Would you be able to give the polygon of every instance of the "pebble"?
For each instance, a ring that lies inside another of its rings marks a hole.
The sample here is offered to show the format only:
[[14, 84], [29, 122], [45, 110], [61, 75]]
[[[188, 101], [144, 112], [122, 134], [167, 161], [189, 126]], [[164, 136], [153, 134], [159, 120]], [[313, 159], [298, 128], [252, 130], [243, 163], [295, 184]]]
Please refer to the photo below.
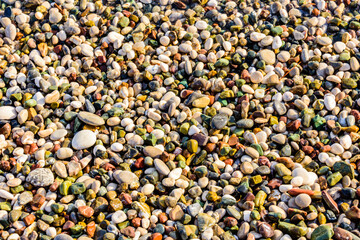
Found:
[[10, 106], [1, 106], [0, 109], [0, 120], [8, 120], [15, 119], [17, 117], [17, 113], [15, 108]]
[[71, 157], [72, 155], [73, 157], [73, 150], [70, 148], [60, 148], [56, 153], [57, 158], [62, 159], [66, 159]]
[[77, 132], [72, 140], [72, 147], [77, 150], [79, 150], [86, 149], [91, 147], [95, 144], [96, 140], [96, 135], [93, 131], [87, 130], [83, 130], [78, 132]]
[[128, 171], [124, 171], [118, 170], [119, 171], [115, 171], [113, 174], [114, 177], [118, 183], [127, 183], [129, 184], [133, 182], [138, 181], [138, 177], [133, 173]]
[[52, 184], [54, 181], [54, 176], [51, 170], [47, 168], [38, 168], [30, 172], [26, 178], [26, 181], [30, 183], [35, 186], [42, 187], [48, 186]]
[[266, 49], [259, 51], [260, 57], [261, 59], [265, 61], [265, 63], [270, 65], [275, 64], [276, 58], [275, 53], [273, 51]]
[[305, 194], [299, 194], [297, 197], [296, 195], [295, 202], [300, 208], [304, 208], [308, 207], [311, 203], [311, 197], [309, 195]]
[[164, 162], [159, 159], [155, 159], [154, 161], [154, 165], [157, 171], [161, 174], [166, 176], [167, 175], [170, 173], [170, 169], [168, 167]]
[[94, 126], [100, 126], [105, 124], [105, 120], [100, 117], [92, 113], [86, 112], [81, 112], [78, 114], [78, 118], [83, 122], [86, 124], [88, 124]]

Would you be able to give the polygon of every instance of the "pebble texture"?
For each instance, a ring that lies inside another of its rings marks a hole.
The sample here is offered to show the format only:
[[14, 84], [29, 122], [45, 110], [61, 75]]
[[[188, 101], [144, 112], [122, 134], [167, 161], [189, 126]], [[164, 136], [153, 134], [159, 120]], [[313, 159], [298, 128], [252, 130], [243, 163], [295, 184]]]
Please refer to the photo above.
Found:
[[360, 82], [359, 0], [283, 0], [279, 1], [239, 0], [129, 0], [125, 1], [75, 0], [2, 0], [0, 8], [0, 239], [9, 240], [129, 240], [245, 240], [263, 239], [360, 240], [359, 182], [360, 150]]

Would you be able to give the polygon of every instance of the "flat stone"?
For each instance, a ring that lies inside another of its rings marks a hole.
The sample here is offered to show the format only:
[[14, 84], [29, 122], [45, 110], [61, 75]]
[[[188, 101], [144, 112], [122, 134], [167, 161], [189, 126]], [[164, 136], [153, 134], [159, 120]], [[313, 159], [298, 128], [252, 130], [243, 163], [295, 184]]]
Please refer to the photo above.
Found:
[[16, 34], [16, 28], [14, 24], [10, 24], [8, 25], [7, 25], [5, 29], [5, 33], [6, 37], [10, 38], [11, 40], [15, 40]]
[[257, 71], [253, 72], [250, 76], [251, 82], [254, 83], [261, 83], [263, 79], [263, 75], [260, 71]]
[[283, 103], [279, 101], [275, 101], [274, 104], [274, 108], [278, 114], [279, 115], [281, 116], [286, 114], [287, 110], [287, 109], [284, 103]]
[[17, 117], [17, 113], [15, 107], [9, 106], [1, 106], [0, 109], [0, 120], [8, 120], [15, 119]]
[[170, 219], [174, 221], [179, 221], [184, 216], [184, 212], [183, 211], [179, 205], [177, 205], [170, 211], [169, 215]]
[[19, 204], [22, 205], [26, 205], [28, 203], [33, 201], [33, 194], [29, 191], [24, 191], [26, 192], [22, 192], [19, 196], [18, 201], [19, 199]]
[[276, 60], [276, 57], [274, 52], [268, 49], [264, 49], [259, 52], [260, 58], [260, 59], [265, 61], [266, 64], [271, 65], [275, 64]]
[[209, 105], [210, 101], [210, 98], [206, 96], [202, 97], [201, 97], [197, 99], [196, 99], [192, 102], [192, 106], [198, 108], [204, 108]]
[[67, 130], [65, 129], [59, 129], [55, 131], [50, 135], [50, 139], [54, 141], [55, 141], [59, 140], [67, 135]]
[[282, 145], [286, 143], [286, 136], [283, 134], [277, 134], [273, 136], [272, 136], [271, 140], [274, 141], [274, 142], [279, 144]]
[[215, 225], [216, 224], [216, 220], [207, 214], [205, 213], [199, 213], [197, 217], [197, 225], [200, 231], [202, 232], [206, 229]]
[[160, 157], [160, 156], [163, 152], [162, 150], [156, 147], [150, 146], [146, 146], [143, 150], [143, 151], [146, 157], [147, 156], [154, 158], [159, 157]]
[[105, 123], [104, 119], [97, 115], [89, 112], [86, 112], [82, 111], [81, 113], [80, 111], [78, 115], [77, 115], [80, 120], [86, 124], [94, 126], [101, 126], [105, 124]]
[[113, 176], [118, 183], [125, 183], [130, 184], [130, 183], [139, 181], [139, 178], [133, 173], [129, 171], [126, 171], [118, 170], [113, 173]]
[[50, 104], [58, 101], [60, 97], [60, 92], [57, 90], [54, 91], [50, 93], [45, 96], [45, 103]]
[[321, 45], [326, 46], [332, 44], [332, 42], [331, 38], [327, 37], [318, 37], [317, 39], [317, 43]]
[[14, 195], [7, 191], [2, 189], [0, 189], [0, 198], [12, 200], [14, 199]]

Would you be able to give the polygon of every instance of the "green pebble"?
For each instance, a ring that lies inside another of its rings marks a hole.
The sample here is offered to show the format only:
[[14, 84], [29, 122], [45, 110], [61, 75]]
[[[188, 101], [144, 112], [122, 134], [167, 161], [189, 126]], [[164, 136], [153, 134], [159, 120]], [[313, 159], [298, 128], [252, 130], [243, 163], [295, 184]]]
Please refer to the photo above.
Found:
[[11, 98], [15, 99], [17, 101], [21, 101], [22, 99], [22, 94], [20, 93], [15, 93], [11, 95]]
[[64, 119], [68, 122], [69, 122], [76, 118], [77, 114], [76, 112], [68, 112], [64, 113]]
[[69, 189], [72, 183], [69, 181], [67, 180], [61, 183], [59, 188], [60, 194], [64, 195], [64, 196], [68, 195], [69, 191]]
[[84, 231], [84, 226], [78, 225], [78, 224], [74, 226], [69, 229], [71, 230], [72, 234], [77, 234], [82, 233], [83, 229]]
[[316, 129], [320, 129], [326, 122], [325, 118], [322, 117], [318, 115], [317, 115], [313, 118], [312, 122], [313, 121], [314, 126]]
[[287, 176], [291, 176], [292, 173], [290, 169], [287, 168], [284, 164], [280, 163], [279, 163], [275, 165], [275, 169], [277, 173], [280, 177]]
[[183, 123], [180, 127], [180, 133], [185, 134], [183, 135], [187, 135], [188, 131], [190, 127], [190, 124], [186, 122], [187, 123]]
[[34, 99], [31, 99], [27, 100], [24, 104], [24, 105], [26, 108], [35, 107], [37, 105], [37, 101]]
[[227, 206], [226, 210], [229, 215], [232, 216], [238, 220], [241, 219], [241, 213], [233, 206]]
[[352, 89], [357, 87], [357, 82], [352, 78], [346, 78], [342, 79], [342, 86], [345, 88]]
[[154, 134], [149, 134], [144, 141], [146, 145], [148, 145], [155, 146], [157, 141], [157, 140]]
[[347, 51], [345, 51], [341, 53], [339, 57], [339, 60], [342, 61], [349, 61], [351, 57], [350, 53]]
[[11, 211], [12, 207], [11, 209], [11, 204], [8, 202], [0, 202], [0, 210]]
[[124, 28], [125, 27], [127, 27], [129, 25], [130, 21], [128, 17], [122, 17], [119, 22], [119, 25]]
[[42, 220], [47, 223], [50, 224], [54, 222], [54, 217], [51, 216], [46, 214], [44, 214], [41, 216], [41, 220]]
[[329, 186], [333, 186], [337, 184], [342, 178], [343, 177], [340, 172], [336, 172], [334, 173], [329, 176], [328, 175], [327, 181], [329, 185]]
[[224, 58], [220, 59], [213, 65], [216, 67], [224, 67], [229, 65], [229, 60], [228, 60]]
[[11, 222], [15, 222], [19, 219], [22, 214], [22, 211], [20, 210], [12, 210], [9, 214], [9, 219]]
[[272, 35], [277, 36], [282, 34], [283, 32], [283, 28], [279, 26], [277, 26], [272, 28], [271, 27], [271, 31]]
[[345, 162], [341, 161], [337, 161], [333, 166], [334, 173], [335, 172], [339, 172], [342, 174], [340, 175], [346, 176], [346, 175], [353, 179], [355, 175], [353, 167]]
[[53, 210], [55, 213], [59, 213], [63, 212], [64, 208], [64, 207], [63, 205], [58, 203], [55, 203], [51, 205], [52, 212]]
[[331, 239], [334, 234], [334, 232], [331, 226], [327, 225], [321, 225], [314, 230], [311, 235], [311, 240], [327, 240]]

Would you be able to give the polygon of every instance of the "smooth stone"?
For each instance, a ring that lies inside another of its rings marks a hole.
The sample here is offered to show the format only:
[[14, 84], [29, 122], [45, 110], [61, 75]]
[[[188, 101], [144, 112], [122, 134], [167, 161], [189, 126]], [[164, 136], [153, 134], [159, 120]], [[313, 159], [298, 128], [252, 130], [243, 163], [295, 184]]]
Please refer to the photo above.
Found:
[[17, 117], [17, 113], [15, 107], [9, 106], [1, 106], [0, 109], [0, 120], [8, 120], [15, 119]]
[[332, 111], [336, 106], [335, 96], [332, 94], [326, 94], [324, 97], [324, 103], [327, 110]]
[[67, 130], [65, 129], [59, 129], [55, 131], [50, 135], [50, 139], [54, 141], [55, 141], [59, 140], [67, 135]]
[[10, 187], [15, 187], [19, 186], [22, 182], [22, 180], [18, 178], [15, 178], [11, 179], [7, 181], [7, 185]]
[[285, 144], [286, 142], [286, 136], [283, 134], [277, 134], [273, 136], [272, 136], [271, 140], [281, 145]]
[[16, 36], [16, 28], [14, 24], [10, 24], [6, 26], [5, 31], [5, 36], [11, 39], [12, 41], [15, 40]]
[[79, 162], [71, 161], [66, 165], [66, 167], [67, 169], [70, 177], [75, 176], [80, 172], [81, 168], [81, 164]]
[[331, 226], [327, 225], [319, 225], [311, 234], [311, 240], [327, 240], [332, 239], [332, 237], [334, 234], [333, 228]]
[[74, 239], [70, 236], [66, 234], [61, 234], [57, 235], [54, 239], [55, 240], [72, 240]]
[[287, 51], [282, 51], [277, 55], [277, 59], [281, 62], [287, 62], [290, 58], [291, 57], [289, 52]]
[[60, 92], [57, 90], [54, 91], [50, 93], [45, 96], [45, 103], [50, 104], [58, 101], [60, 97]]
[[156, 169], [160, 174], [164, 175], [168, 175], [170, 173], [170, 169], [168, 167], [163, 161], [159, 159], [155, 159], [154, 161], [154, 165]]
[[250, 75], [250, 79], [252, 83], [261, 83], [263, 79], [263, 75], [260, 71], [256, 71], [254, 72]]
[[321, 45], [326, 46], [332, 44], [332, 39], [328, 37], [318, 37], [317, 39], [317, 43]]
[[260, 156], [258, 151], [254, 148], [250, 147], [248, 147], [245, 149], [245, 153], [251, 157], [255, 159], [259, 158], [259, 156]]
[[345, 149], [344, 151], [343, 145], [342, 147], [339, 143], [335, 143], [331, 145], [331, 152], [334, 154], [339, 155], [343, 153], [344, 153]]
[[261, 59], [265, 61], [266, 64], [271, 65], [275, 64], [276, 61], [276, 57], [274, 52], [268, 49], [264, 49], [259, 52], [259, 54]]
[[347, 150], [351, 147], [352, 143], [352, 141], [350, 135], [344, 135], [344, 136], [340, 138], [340, 143], [343, 148]]
[[97, 115], [89, 112], [87, 112], [81, 111], [83, 112], [79, 112], [78, 117], [81, 121], [89, 125], [96, 126], [101, 126], [105, 124], [105, 123], [104, 119]]
[[56, 161], [54, 165], [53, 164], [53, 169], [58, 176], [62, 178], [64, 178], [68, 177], [68, 175], [65, 164], [64, 163], [60, 161]]
[[305, 194], [299, 194], [297, 197], [296, 195], [295, 202], [300, 208], [304, 208], [308, 207], [311, 203], [311, 197], [309, 195]]
[[33, 194], [29, 191], [24, 191], [26, 192], [22, 192], [19, 197], [18, 200], [19, 200], [19, 204], [21, 205], [25, 205], [30, 202], [33, 201]]
[[121, 223], [125, 221], [127, 219], [127, 215], [122, 211], [121, 210], [114, 212], [111, 218], [111, 221], [115, 224]]
[[344, 51], [346, 47], [346, 44], [342, 42], [338, 41], [339, 42], [335, 42], [334, 45], [334, 50], [338, 53], [340, 53]]
[[82, 130], [78, 132], [77, 132], [72, 140], [72, 147], [77, 150], [80, 150], [92, 147], [95, 143], [96, 141], [96, 135], [93, 131], [87, 130]]
[[69, 158], [73, 156], [73, 150], [70, 148], [60, 148], [56, 153], [57, 158], [60, 159], [65, 159]]
[[281, 116], [286, 114], [287, 110], [287, 109], [284, 103], [283, 103], [279, 101], [275, 101], [274, 104], [274, 108], [279, 115]]
[[146, 146], [143, 150], [143, 151], [145, 155], [145, 156], [149, 156], [153, 158], [160, 157], [160, 156], [163, 152], [162, 150], [156, 147], [150, 146]]
[[[62, 17], [63, 17], [61, 13], [60, 13], [58, 9], [54, 8], [52, 8], [49, 12], [49, 21], [51, 24], [55, 24], [61, 21]], [[57, 238], [56, 240], [58, 240]]]
[[14, 199], [14, 195], [7, 191], [2, 189], [0, 189], [0, 198], [12, 200]]
[[116, 170], [113, 174], [113, 176], [118, 183], [124, 183], [131, 184], [133, 182], [137, 182], [139, 179], [135, 174], [129, 171]]

